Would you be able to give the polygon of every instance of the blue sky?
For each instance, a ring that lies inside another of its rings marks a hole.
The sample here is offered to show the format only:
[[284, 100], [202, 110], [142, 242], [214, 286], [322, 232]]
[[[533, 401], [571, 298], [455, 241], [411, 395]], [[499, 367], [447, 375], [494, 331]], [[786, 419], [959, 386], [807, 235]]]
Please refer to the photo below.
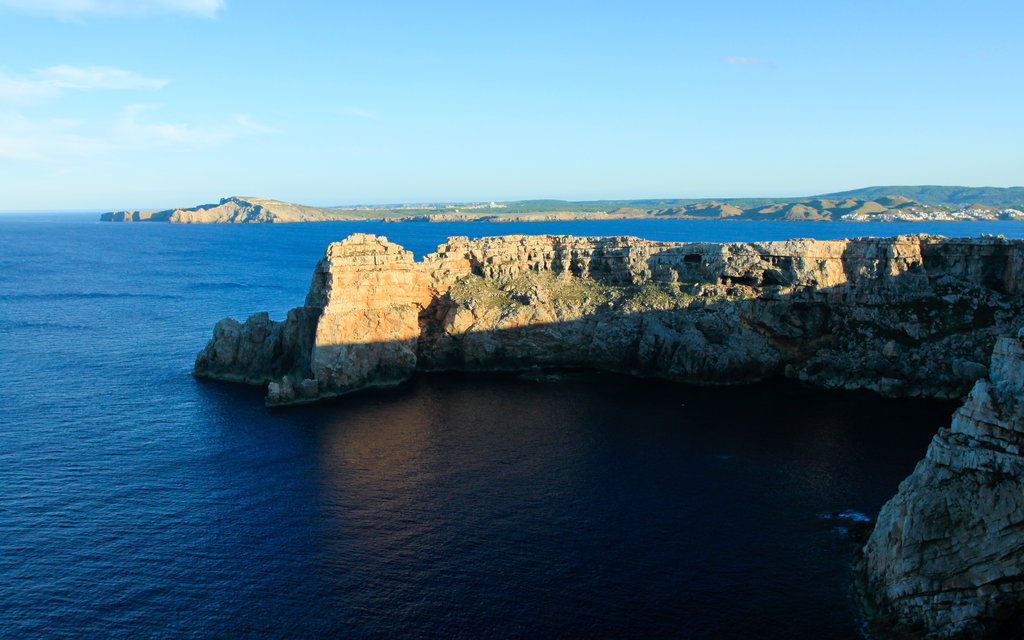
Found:
[[161, 208], [210, 202], [227, 195], [257, 195], [317, 205], [364, 203], [549, 198], [719, 197], [805, 195], [879, 184], [949, 184], [1008, 186], [1024, 184], [1024, 45], [1018, 30], [1024, 22], [1024, 3], [998, 2], [602, 2], [479, 2], [291, 2], [248, 0], [0, 0], [0, 210]]

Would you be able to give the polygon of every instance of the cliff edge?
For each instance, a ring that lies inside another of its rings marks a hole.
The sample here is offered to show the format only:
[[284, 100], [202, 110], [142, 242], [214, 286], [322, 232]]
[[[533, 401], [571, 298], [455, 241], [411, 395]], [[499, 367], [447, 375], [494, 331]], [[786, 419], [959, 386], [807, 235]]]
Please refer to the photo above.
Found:
[[923, 235], [829, 241], [804, 240], [758, 243], [665, 243], [627, 237], [511, 236], [476, 239], [451, 238], [422, 260], [383, 237], [358, 233], [331, 245], [316, 267], [305, 303], [277, 323], [262, 312], [241, 323], [228, 318], [217, 323], [211, 340], [195, 360], [195, 376], [266, 385], [268, 406], [308, 402], [369, 387], [398, 384], [421, 370], [525, 370], [538, 367], [579, 367], [706, 384], [729, 384], [785, 375], [828, 388], [868, 388], [893, 396], [969, 397], [950, 426], [934, 437], [926, 456], [883, 510], [855, 565], [867, 622], [883, 636], [943, 639], [1024, 638], [1024, 356], [1024, 241], [992, 237], [952, 239]]
[[1015, 333], [1022, 324], [1024, 242], [997, 238], [950, 239], [922, 235], [830, 241], [802, 240], [759, 243], [667, 243], [626, 237], [510, 236], [477, 239], [452, 238], [418, 263], [408, 251], [380, 236], [357, 234], [331, 245], [317, 266], [306, 302], [279, 323], [260, 313], [244, 323], [223, 319], [195, 363], [196, 376], [268, 385], [268, 405], [310, 401], [364, 388], [400, 383], [418, 370], [523, 370], [535, 367], [582, 367], [705, 384], [729, 384], [785, 375], [829, 388], [870, 388], [888, 395], [963, 397], [976, 380], [988, 374], [985, 362], [997, 336]]
[[898, 638], [961, 639], [1024, 638], [1024, 417], [1024, 330], [1015, 336], [996, 340], [988, 378], [977, 381], [963, 406], [956, 411], [949, 427], [942, 428], [932, 441], [925, 456], [880, 513], [874, 529], [855, 562], [864, 609], [870, 625]]

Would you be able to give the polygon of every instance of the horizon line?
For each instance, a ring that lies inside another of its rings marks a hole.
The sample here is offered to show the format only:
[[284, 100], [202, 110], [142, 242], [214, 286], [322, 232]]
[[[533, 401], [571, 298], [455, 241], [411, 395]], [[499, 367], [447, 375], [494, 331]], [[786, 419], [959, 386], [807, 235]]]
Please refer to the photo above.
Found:
[[[412, 200], [401, 202], [394, 202], [330, 204], [309, 204], [297, 201], [278, 199], [266, 196], [254, 196], [232, 195], [219, 197], [217, 202], [231, 198], [273, 200], [277, 202], [322, 208], [339, 209], [362, 207], [370, 207], [383, 209], [414, 205], [458, 205], [481, 204], [491, 202], [509, 204], [538, 201], [560, 201], [572, 204], [578, 204], [636, 202], [663, 202], [685, 200], [692, 200], [697, 202], [743, 200], [763, 200], [800, 198], [809, 199], [868, 189], [897, 188], [913, 187], [918, 188], [1005, 189], [1024, 189], [1024, 185], [1016, 185], [1007, 187], [929, 184], [907, 185], [889, 184], [891, 185], [875, 185], [807, 195], [786, 195], [706, 196], [638, 197], [616, 198], [572, 199], [549, 197], [538, 197], [513, 199], [459, 200]], [[200, 204], [154, 208], [129, 208], [103, 207], [48, 209], [0, 209], [0, 214], [48, 214], [103, 213], [118, 211], [164, 211], [202, 206], [214, 202], [205, 202]]]

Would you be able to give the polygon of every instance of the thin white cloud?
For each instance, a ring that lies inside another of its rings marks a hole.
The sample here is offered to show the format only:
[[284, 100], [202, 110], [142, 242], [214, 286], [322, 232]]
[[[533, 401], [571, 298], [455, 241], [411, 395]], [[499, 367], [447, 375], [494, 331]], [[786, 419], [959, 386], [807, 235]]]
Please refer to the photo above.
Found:
[[129, 71], [104, 66], [80, 67], [63, 65], [35, 71], [30, 77], [21, 78], [9, 76], [0, 71], [0, 99], [12, 102], [34, 102], [59, 97], [64, 90], [156, 90], [166, 85], [168, 81], [142, 76]]
[[22, 160], [41, 160], [60, 157], [91, 157], [117, 150], [115, 145], [99, 137], [87, 135], [80, 132], [82, 122], [66, 119], [32, 119], [16, 114], [0, 114], [0, 158], [10, 158]]
[[188, 13], [211, 17], [224, 7], [224, 0], [0, 0], [0, 5], [37, 15], [46, 15], [64, 19], [89, 14], [124, 15], [139, 15], [157, 13]]
[[728, 64], [764, 65], [769, 65], [773, 64], [769, 61], [743, 57], [724, 57], [724, 62]]
[[378, 120], [380, 119], [378, 115], [374, 113], [353, 107], [348, 107], [341, 112], [346, 115], [374, 120]]
[[192, 149], [215, 146], [232, 137], [231, 127], [200, 127], [184, 123], [152, 122], [146, 115], [161, 108], [159, 104], [138, 104], [125, 107], [117, 119], [115, 133], [125, 146], [146, 148], [157, 146], [167, 146], [185, 149]]
[[33, 101], [55, 97], [61, 93], [60, 88], [50, 83], [38, 80], [31, 80], [11, 77], [0, 72], [0, 100], [19, 102]]
[[156, 149], [185, 152], [207, 149], [247, 136], [280, 133], [277, 129], [258, 123], [245, 114], [239, 114], [224, 122], [211, 124], [194, 124], [170, 121], [159, 117], [161, 104], [136, 104], [127, 106], [106, 122], [92, 124], [75, 119], [29, 118], [17, 113], [0, 113], [0, 157], [24, 160], [49, 161], [78, 158], [91, 158], [117, 153], [143, 152]]
[[132, 72], [116, 68], [103, 66], [79, 67], [60, 65], [37, 72], [43, 81], [60, 88], [83, 89], [119, 89], [123, 90], [146, 89], [159, 89], [166, 85], [168, 81], [141, 76]]
[[195, 125], [184, 123], [161, 122], [149, 116], [158, 112], [163, 106], [156, 104], [138, 104], [125, 107], [117, 119], [114, 138], [126, 149], [144, 149], [158, 147], [164, 147], [182, 151], [190, 151], [218, 146], [234, 139], [251, 135], [281, 133], [280, 130], [256, 122], [244, 114], [237, 114], [228, 122], [212, 125]]
[[234, 117], [234, 122], [244, 129], [259, 133], [268, 133], [279, 134], [284, 132], [279, 129], [262, 124], [253, 120], [247, 114], [236, 114]]

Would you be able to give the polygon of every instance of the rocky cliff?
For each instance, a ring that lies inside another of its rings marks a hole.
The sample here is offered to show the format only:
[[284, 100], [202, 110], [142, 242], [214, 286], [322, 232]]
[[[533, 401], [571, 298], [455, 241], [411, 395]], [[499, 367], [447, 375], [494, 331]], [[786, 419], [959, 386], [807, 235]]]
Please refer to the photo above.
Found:
[[331, 245], [317, 266], [306, 302], [278, 323], [259, 313], [244, 323], [223, 319], [195, 363], [196, 376], [267, 385], [269, 406], [311, 401], [368, 387], [400, 383], [419, 370], [523, 370], [538, 367], [582, 367], [707, 384], [740, 382], [785, 375], [826, 387], [871, 388], [888, 395], [969, 396], [951, 423], [934, 437], [925, 457], [880, 514], [872, 534], [855, 559], [858, 589], [872, 636], [941, 639], [1024, 638], [1024, 308], [1024, 241], [993, 238], [948, 239], [935, 236], [728, 244], [655, 242], [633, 238], [580, 238], [568, 236], [511, 236], [473, 240], [452, 238], [418, 263], [408, 251], [382, 237], [358, 234]]
[[897, 495], [882, 508], [874, 529], [856, 561], [861, 596], [870, 625], [896, 637], [944, 639], [1024, 638], [1024, 429], [1024, 330], [1015, 337], [997, 339], [988, 377], [975, 383], [964, 405], [955, 412], [951, 426], [942, 428], [932, 441], [923, 460], [900, 486]]
[[120, 222], [167, 222], [179, 224], [248, 223], [276, 223], [365, 220], [367, 216], [333, 209], [301, 205], [264, 198], [236, 197], [221, 198], [220, 203], [199, 205], [194, 207], [156, 211], [118, 211], [101, 214], [101, 221]]
[[230, 319], [219, 322], [209, 343], [196, 359], [195, 375], [268, 385], [268, 405], [302, 402], [405, 380], [417, 370], [523, 370], [535, 367], [582, 367], [705, 384], [735, 383], [785, 375], [830, 388], [871, 388], [889, 395], [963, 397], [977, 379], [987, 374], [985, 363], [997, 336], [1014, 333], [1021, 326], [1024, 242], [997, 238], [947, 239], [935, 236], [901, 236], [897, 238], [724, 244], [656, 242], [627, 237], [511, 236], [478, 239], [452, 238], [418, 263], [408, 251], [382, 237], [357, 234], [331, 245], [316, 268], [306, 304], [278, 323], [259, 313], [242, 324]]
[[140, 211], [136, 210], [134, 211], [114, 211], [101, 214], [101, 221], [122, 222], [168, 222], [174, 211]]

